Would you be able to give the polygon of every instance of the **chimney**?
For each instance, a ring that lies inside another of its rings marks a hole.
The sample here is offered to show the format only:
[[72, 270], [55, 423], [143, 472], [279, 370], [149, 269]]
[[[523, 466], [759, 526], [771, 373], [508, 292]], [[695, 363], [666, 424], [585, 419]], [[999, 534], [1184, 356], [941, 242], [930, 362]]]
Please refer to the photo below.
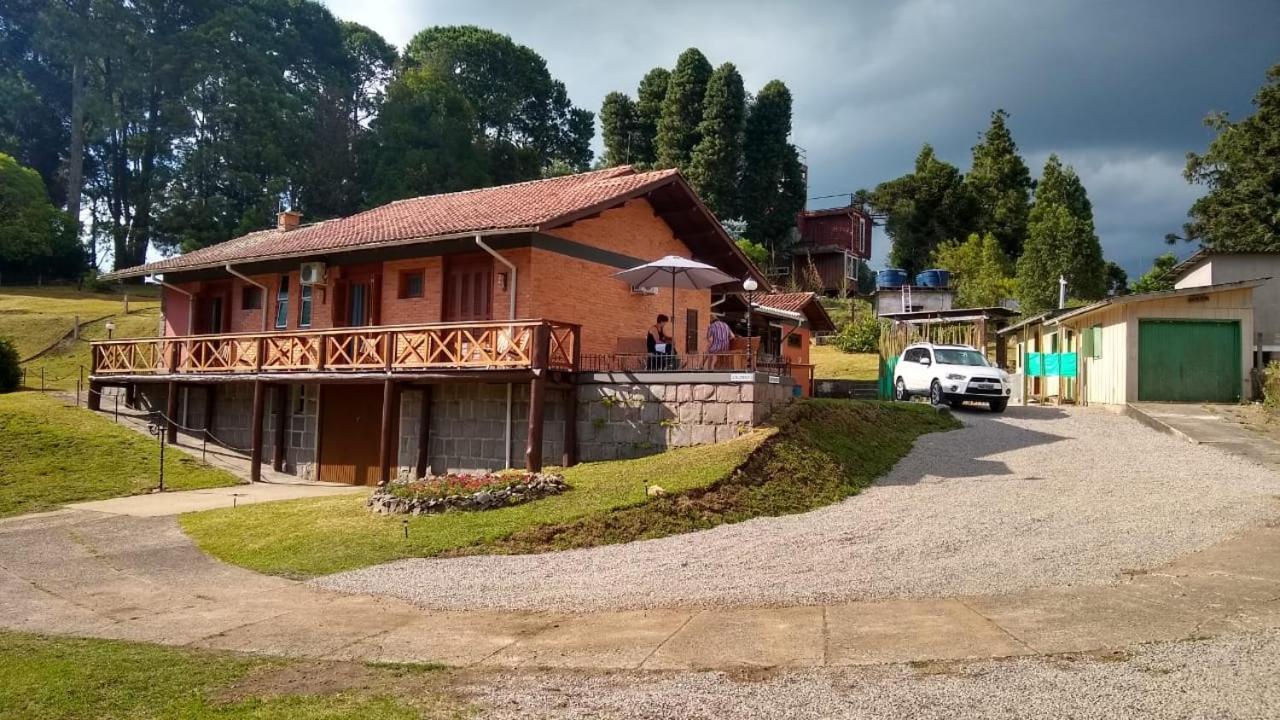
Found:
[[302, 213], [294, 210], [287, 210], [278, 213], [278, 223], [277, 227], [279, 231], [287, 232], [296, 229], [300, 224]]

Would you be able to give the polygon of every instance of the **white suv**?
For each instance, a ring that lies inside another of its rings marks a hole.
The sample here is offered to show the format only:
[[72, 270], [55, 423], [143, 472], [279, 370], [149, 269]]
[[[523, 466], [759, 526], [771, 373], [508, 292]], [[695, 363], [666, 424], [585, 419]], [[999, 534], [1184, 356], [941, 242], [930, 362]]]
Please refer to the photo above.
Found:
[[966, 401], [986, 402], [993, 412], [1002, 412], [1006, 409], [1011, 392], [1009, 377], [1004, 371], [990, 365], [982, 352], [972, 347], [963, 345], [936, 345], [929, 343], [917, 343], [906, 348], [896, 363], [894, 385], [895, 399], [905, 401], [916, 395], [927, 395], [932, 404], [939, 405], [946, 403], [956, 408]]

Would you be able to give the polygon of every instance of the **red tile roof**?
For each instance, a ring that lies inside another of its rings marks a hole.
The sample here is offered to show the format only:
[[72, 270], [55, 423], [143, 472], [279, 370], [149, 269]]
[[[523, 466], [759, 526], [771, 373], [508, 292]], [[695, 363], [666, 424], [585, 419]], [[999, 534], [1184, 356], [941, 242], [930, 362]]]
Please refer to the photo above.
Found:
[[639, 173], [627, 165], [592, 172], [502, 186], [399, 200], [352, 216], [306, 225], [287, 232], [276, 229], [262, 230], [186, 254], [113, 273], [108, 277], [126, 277], [188, 269], [216, 267], [225, 264], [348, 250], [362, 247], [426, 241], [495, 230], [540, 231], [561, 225], [678, 179], [677, 170], [662, 170]]
[[787, 312], [802, 314], [806, 316], [814, 330], [820, 332], [831, 331], [835, 329], [834, 323], [825, 309], [816, 299], [816, 294], [812, 292], [799, 292], [797, 293], [774, 293], [762, 295], [752, 298], [756, 305]]

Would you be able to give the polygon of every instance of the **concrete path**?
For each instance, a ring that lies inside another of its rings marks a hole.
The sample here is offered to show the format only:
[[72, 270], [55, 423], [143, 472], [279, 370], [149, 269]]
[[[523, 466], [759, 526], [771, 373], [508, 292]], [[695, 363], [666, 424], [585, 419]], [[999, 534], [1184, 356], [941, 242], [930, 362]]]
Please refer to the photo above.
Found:
[[282, 484], [254, 483], [219, 488], [144, 494], [66, 505], [68, 509], [138, 517], [172, 516], [187, 512], [201, 511], [242, 505], [331, 495], [367, 493], [369, 488], [360, 486], [292, 483]]
[[438, 662], [463, 666], [673, 669], [842, 666], [912, 661], [1002, 657], [1110, 649], [1149, 641], [1185, 639], [1280, 627], [1280, 527], [1259, 528], [1119, 585], [1028, 591], [1010, 595], [865, 602], [793, 607], [606, 612], [579, 614], [474, 611], [430, 612], [395, 600], [335, 593], [217, 563], [196, 550], [171, 517], [137, 517], [68, 510], [0, 522], [0, 627], [26, 631], [125, 639], [300, 657], [405, 662]]
[[1175, 435], [1196, 444], [1210, 445], [1226, 452], [1245, 457], [1261, 464], [1280, 470], [1280, 444], [1231, 419], [1231, 410], [1239, 406], [1192, 403], [1166, 403], [1138, 402], [1128, 404], [1129, 414], [1152, 428]]

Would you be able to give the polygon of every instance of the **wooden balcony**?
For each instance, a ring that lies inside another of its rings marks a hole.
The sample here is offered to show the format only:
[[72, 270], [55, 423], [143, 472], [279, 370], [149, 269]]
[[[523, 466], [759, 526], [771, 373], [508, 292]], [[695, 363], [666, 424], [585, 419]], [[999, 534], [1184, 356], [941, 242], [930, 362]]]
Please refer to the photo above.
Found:
[[348, 328], [307, 331], [205, 335], [92, 342], [92, 373], [94, 377], [157, 376], [213, 379], [222, 376], [350, 374], [405, 375], [461, 371], [476, 372], [489, 371], [576, 370], [579, 364], [580, 326], [545, 320], [523, 320], [508, 322], [462, 323]]

